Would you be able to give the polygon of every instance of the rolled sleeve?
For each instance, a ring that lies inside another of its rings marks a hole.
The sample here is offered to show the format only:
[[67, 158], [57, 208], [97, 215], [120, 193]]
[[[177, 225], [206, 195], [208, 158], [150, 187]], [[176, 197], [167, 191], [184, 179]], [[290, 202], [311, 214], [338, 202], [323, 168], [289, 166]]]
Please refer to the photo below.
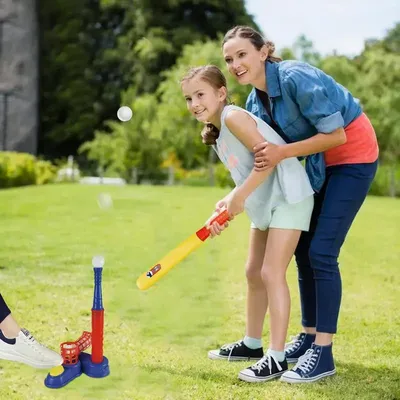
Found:
[[300, 68], [294, 68], [287, 72], [285, 78], [285, 89], [289, 92], [290, 96], [297, 104], [302, 115], [321, 133], [330, 133], [345, 125], [344, 120], [338, 105], [334, 104], [329, 93], [334, 90], [333, 86], [329, 79], [320, 77], [315, 69], [310, 66], [303, 66]]
[[344, 126], [344, 120], [340, 112], [338, 111], [326, 117], [321, 118], [315, 125], [315, 126], [319, 132], [324, 133], [328, 133], [333, 131], [339, 128]]

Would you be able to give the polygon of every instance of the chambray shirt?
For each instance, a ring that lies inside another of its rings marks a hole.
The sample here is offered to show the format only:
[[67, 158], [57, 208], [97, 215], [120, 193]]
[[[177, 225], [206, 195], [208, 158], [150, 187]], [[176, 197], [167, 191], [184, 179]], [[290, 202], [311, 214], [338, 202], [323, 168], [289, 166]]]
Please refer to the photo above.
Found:
[[[289, 142], [295, 142], [307, 139], [319, 133], [329, 133], [341, 127], [345, 127], [363, 113], [358, 99], [354, 98], [348, 90], [337, 82], [331, 77], [319, 69], [303, 62], [287, 60], [277, 63], [266, 61], [266, 72], [267, 92], [270, 98], [272, 116], [276, 123], [283, 132], [282, 137]], [[318, 153], [306, 157], [306, 170], [313, 188], [317, 193], [321, 188], [325, 179], [325, 165], [323, 153]], [[254, 87], [246, 101], [246, 109], [270, 125], [271, 120], [256, 92]]]

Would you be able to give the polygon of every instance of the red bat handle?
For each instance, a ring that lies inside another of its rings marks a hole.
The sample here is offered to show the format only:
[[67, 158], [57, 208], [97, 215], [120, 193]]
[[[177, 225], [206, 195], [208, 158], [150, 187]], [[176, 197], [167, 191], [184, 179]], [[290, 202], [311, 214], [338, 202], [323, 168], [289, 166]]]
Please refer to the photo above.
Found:
[[[227, 210], [224, 210], [223, 212], [219, 214], [208, 223], [208, 225], [212, 225], [215, 221], [216, 222], [220, 225], [224, 225], [228, 220], [229, 222], [229, 215]], [[204, 227], [197, 231], [196, 234], [200, 240], [204, 241], [208, 238], [210, 234], [210, 229], [206, 226], [204, 226]]]

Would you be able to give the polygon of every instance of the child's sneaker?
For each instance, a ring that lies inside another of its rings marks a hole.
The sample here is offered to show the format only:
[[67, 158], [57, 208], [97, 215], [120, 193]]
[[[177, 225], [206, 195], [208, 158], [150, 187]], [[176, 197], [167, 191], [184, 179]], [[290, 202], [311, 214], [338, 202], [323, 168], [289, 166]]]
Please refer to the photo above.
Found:
[[262, 347], [257, 349], [251, 349], [245, 345], [243, 339], [238, 341], [230, 344], [223, 345], [219, 350], [213, 350], [209, 351], [208, 356], [211, 359], [215, 359], [231, 361], [241, 361], [260, 360], [264, 355]]
[[285, 345], [285, 356], [288, 363], [296, 363], [300, 357], [304, 355], [308, 349], [310, 349], [315, 339], [316, 335], [312, 334], [301, 333], [293, 338], [293, 340]]
[[21, 329], [18, 335], [15, 339], [9, 339], [4, 336], [0, 330], [0, 359], [1, 359], [19, 362], [38, 368], [48, 369], [62, 364], [63, 362], [61, 355], [47, 348], [35, 340], [33, 336], [25, 329]]
[[297, 363], [292, 370], [286, 372], [282, 375], [281, 380], [282, 381], [290, 383], [309, 383], [317, 381], [328, 376], [333, 375], [336, 373], [332, 352], [332, 345], [326, 346], [320, 346], [313, 344], [311, 348], [301, 357], [299, 359]]
[[288, 370], [288, 365], [286, 359], [281, 362], [277, 361], [271, 354], [267, 354], [255, 364], [239, 372], [238, 378], [244, 381], [249, 382], [263, 382], [277, 378], [278, 378]]

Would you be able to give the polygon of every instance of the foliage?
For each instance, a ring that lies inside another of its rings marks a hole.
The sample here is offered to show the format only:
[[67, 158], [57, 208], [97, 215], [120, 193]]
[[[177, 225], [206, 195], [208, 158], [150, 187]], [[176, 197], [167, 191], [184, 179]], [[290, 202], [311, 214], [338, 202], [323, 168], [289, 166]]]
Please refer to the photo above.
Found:
[[356, 93], [359, 95], [365, 110], [375, 128], [380, 146], [381, 159], [388, 163], [395, 163], [400, 161], [400, 53], [389, 53], [383, 48], [376, 46], [365, 51], [362, 56], [361, 71], [362, 80], [357, 80], [357, 89]]
[[379, 166], [377, 173], [373, 182], [370, 189], [369, 194], [379, 196], [383, 196], [400, 197], [400, 165], [390, 164], [386, 165], [384, 164]]
[[98, 131], [93, 141], [83, 144], [80, 148], [80, 152], [88, 152], [88, 159], [98, 161], [101, 166], [107, 170], [111, 168], [125, 176], [129, 173], [129, 168], [137, 167], [146, 174], [153, 173], [162, 166], [164, 160], [173, 152], [178, 159], [184, 169], [194, 169], [206, 165], [210, 149], [201, 142], [200, 133], [202, 126], [187, 111], [179, 82], [190, 67], [212, 63], [220, 67], [225, 73], [228, 79], [230, 101], [243, 107], [248, 89], [238, 85], [228, 74], [220, 53], [220, 41], [210, 41], [205, 43], [199, 42], [184, 47], [183, 52], [174, 67], [163, 73], [163, 80], [156, 93], [143, 95], [132, 101], [133, 91], [129, 90], [123, 95], [124, 104], [130, 104], [134, 115], [130, 121], [121, 123], [107, 122], [108, 132]]
[[208, 186], [210, 185], [209, 180], [209, 173], [208, 169], [204, 168], [200, 168], [198, 169], [190, 170], [185, 172], [183, 179], [181, 180], [181, 184], [188, 186], [196, 186], [203, 187]]
[[220, 32], [224, 32], [235, 24], [247, 24], [255, 26], [252, 17], [247, 14], [243, 0], [229, 0], [223, 3], [213, 0], [199, 0], [195, 2], [172, 0], [161, 2], [153, 0], [128, 1], [124, 0], [71, 0], [66, 3], [60, 0], [42, 0], [38, 9], [40, 22], [41, 48], [40, 78], [41, 90], [41, 134], [39, 138], [39, 152], [47, 157], [56, 158], [75, 154], [82, 143], [93, 139], [96, 131], [108, 132], [109, 126], [107, 121], [115, 119], [116, 111], [121, 103], [121, 96], [128, 88], [132, 97], [155, 92], [162, 78], [161, 72], [169, 68], [174, 64], [184, 45], [199, 40], [215, 39]]
[[[129, 121], [122, 123], [111, 121], [106, 122], [110, 133], [103, 131], [97, 131], [94, 140], [83, 144], [79, 149], [79, 153], [86, 153], [89, 160], [96, 161], [101, 168], [107, 173], [112, 172], [117, 172], [123, 177], [129, 180], [131, 178], [132, 168], [138, 168], [146, 175], [152, 175], [157, 174], [162, 162], [162, 148], [160, 140], [151, 136], [151, 122], [156, 111], [157, 104], [153, 95], [145, 95], [138, 98], [130, 105], [135, 116]], [[143, 178], [140, 175], [139, 181]]]
[[[215, 162], [210, 155], [210, 148], [203, 145], [199, 134], [203, 126], [192, 118], [186, 109], [179, 82], [189, 67], [211, 63], [220, 67], [227, 76], [230, 99], [239, 106], [243, 106], [251, 87], [241, 86], [227, 73], [221, 52], [221, 36], [235, 24], [248, 24], [256, 27], [252, 16], [247, 14], [243, 0], [199, 0], [195, 1], [177, 0], [138, 0], [134, 2], [123, 0], [72, 0], [67, 4], [58, 0], [43, 0], [39, 11], [42, 49], [41, 72], [41, 135], [39, 142], [39, 153], [51, 159], [79, 153], [94, 165], [102, 168], [105, 174], [116, 174], [130, 180], [133, 167], [140, 171], [139, 180], [148, 176], [162, 176], [162, 165], [173, 152], [182, 171], [176, 173], [182, 181], [185, 170], [199, 169]], [[373, 39], [366, 41], [363, 53], [353, 58], [334, 53], [324, 57], [316, 51], [312, 42], [304, 35], [300, 35], [291, 46], [277, 52], [284, 59], [298, 59], [315, 65], [329, 74], [359, 99], [364, 110], [374, 125], [380, 145], [380, 159], [385, 165], [394, 166], [400, 161], [400, 25], [398, 22], [382, 40]], [[130, 106], [134, 111], [132, 121], [122, 123], [115, 120], [116, 110], [122, 104]]]
[[218, 163], [215, 167], [215, 175], [217, 187], [218, 186], [223, 188], [227, 187], [231, 187], [231, 188], [235, 187], [235, 185], [228, 170], [226, 168], [222, 163]]
[[48, 183], [53, 181], [56, 169], [50, 162], [36, 159], [33, 155], [25, 153], [9, 152], [0, 152], [0, 188], [6, 188], [38, 184], [39, 185]]
[[304, 35], [300, 35], [296, 40], [294, 44], [292, 49], [294, 54], [297, 59], [310, 64], [317, 66], [319, 66], [321, 59], [321, 55], [315, 50], [312, 42]]
[[123, 34], [125, 17], [124, 12], [125, 8], [118, 4], [106, 9], [102, 9], [99, 0], [72, 0], [66, 3], [60, 0], [42, 0], [39, 9], [41, 44], [40, 82], [41, 90], [41, 133], [39, 137], [39, 152], [49, 157], [60, 157], [75, 154], [79, 144], [93, 137], [94, 130], [99, 127], [114, 114], [120, 99], [120, 92], [127, 87], [127, 70], [123, 56], [127, 53], [129, 48], [120, 49], [118, 32]]
[[320, 67], [323, 71], [330, 75], [339, 83], [348, 89], [348, 90], [356, 95], [357, 91], [357, 85], [359, 74], [359, 69], [357, 65], [354, 61], [345, 56], [329, 56], [321, 60]]

